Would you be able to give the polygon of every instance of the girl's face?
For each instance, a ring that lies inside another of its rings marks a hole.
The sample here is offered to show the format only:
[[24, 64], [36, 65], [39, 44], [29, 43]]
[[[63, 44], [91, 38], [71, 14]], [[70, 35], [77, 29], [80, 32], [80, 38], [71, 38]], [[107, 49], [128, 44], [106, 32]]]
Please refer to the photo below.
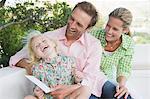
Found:
[[35, 54], [37, 58], [43, 58], [44, 59], [49, 58], [52, 53], [56, 53], [56, 48], [55, 50], [56, 44], [55, 43], [46, 37], [42, 35], [34, 37], [33, 37], [31, 41], [31, 45], [32, 49]]
[[113, 17], [110, 16], [106, 26], [105, 29], [106, 34], [105, 37], [106, 41], [111, 42], [118, 41], [116, 40], [120, 39], [121, 35], [124, 31], [124, 28], [122, 27], [123, 25], [123, 21], [120, 20], [120, 19]]

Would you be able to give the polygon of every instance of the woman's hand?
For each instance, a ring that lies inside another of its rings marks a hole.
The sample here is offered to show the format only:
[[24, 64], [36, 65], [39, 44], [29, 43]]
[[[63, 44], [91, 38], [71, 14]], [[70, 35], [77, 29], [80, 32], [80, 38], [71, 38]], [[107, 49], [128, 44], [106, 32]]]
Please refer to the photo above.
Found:
[[124, 99], [128, 99], [127, 98], [129, 94], [128, 89], [125, 87], [127, 86], [119, 85], [116, 87], [116, 92], [115, 97], [119, 98], [118, 99], [123, 96], [124, 96]]
[[124, 99], [128, 99], [127, 98], [129, 94], [127, 87], [126, 86], [125, 87], [126, 83], [127, 80], [125, 76], [119, 76], [117, 79], [118, 83], [119, 83], [116, 88], [116, 92], [115, 97], [119, 98], [123, 96], [124, 96]]
[[40, 99], [44, 99], [44, 93], [42, 89], [37, 86], [34, 88], [34, 92], [35, 96], [39, 97], [37, 98]]

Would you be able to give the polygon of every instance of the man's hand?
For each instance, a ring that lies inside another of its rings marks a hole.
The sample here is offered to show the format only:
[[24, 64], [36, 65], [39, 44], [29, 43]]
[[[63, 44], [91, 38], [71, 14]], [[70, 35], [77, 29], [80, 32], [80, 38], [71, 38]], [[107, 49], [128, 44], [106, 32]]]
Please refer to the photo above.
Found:
[[91, 95], [91, 91], [89, 87], [87, 86], [81, 86], [81, 87], [77, 89], [73, 92], [72, 93], [69, 97], [69, 99], [89, 99], [90, 95]]
[[52, 96], [58, 99], [63, 99], [69, 95], [74, 91], [80, 87], [78, 84], [74, 84], [76, 85], [59, 85], [55, 87], [56, 90], [50, 93]]

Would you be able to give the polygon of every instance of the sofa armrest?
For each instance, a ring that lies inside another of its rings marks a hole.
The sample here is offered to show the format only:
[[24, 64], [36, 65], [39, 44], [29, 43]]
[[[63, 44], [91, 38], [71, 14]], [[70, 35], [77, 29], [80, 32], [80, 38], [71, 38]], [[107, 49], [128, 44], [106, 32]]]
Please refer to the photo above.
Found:
[[31, 94], [32, 94], [33, 89], [34, 85], [32, 82], [31, 82], [24, 76], [26, 73], [25, 69], [17, 67], [4, 67], [6, 68], [1, 68], [0, 71], [0, 99], [23, 99], [24, 97], [25, 96]]

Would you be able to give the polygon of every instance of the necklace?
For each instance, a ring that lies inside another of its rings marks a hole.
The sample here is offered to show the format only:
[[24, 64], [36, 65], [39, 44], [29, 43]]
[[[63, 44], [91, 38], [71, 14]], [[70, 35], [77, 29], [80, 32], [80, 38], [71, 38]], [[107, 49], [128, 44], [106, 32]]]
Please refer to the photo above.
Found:
[[116, 48], [115, 47], [117, 43], [116, 41], [114, 44], [110, 44], [110, 49]]
[[117, 49], [120, 44], [120, 40], [118, 40], [113, 43], [111, 42], [107, 42], [107, 47], [112, 50], [116, 49], [116, 47]]
[[113, 46], [109, 47], [112, 49], [113, 49]]

